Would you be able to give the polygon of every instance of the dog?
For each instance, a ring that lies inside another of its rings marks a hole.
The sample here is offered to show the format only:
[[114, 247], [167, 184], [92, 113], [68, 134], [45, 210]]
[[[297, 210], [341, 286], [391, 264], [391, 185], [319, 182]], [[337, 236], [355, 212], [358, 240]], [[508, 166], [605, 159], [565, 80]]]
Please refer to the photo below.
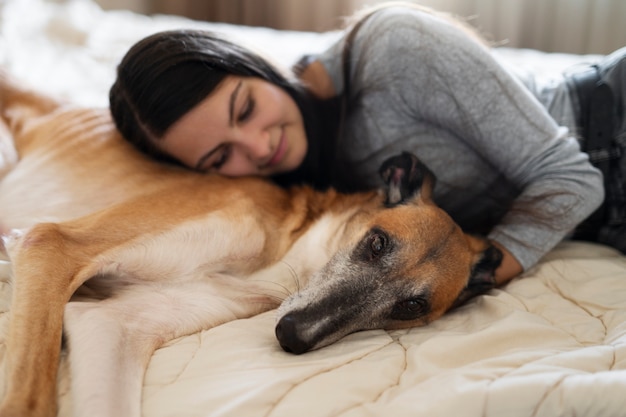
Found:
[[278, 307], [275, 335], [283, 351], [299, 354], [328, 345], [355, 331], [378, 328], [392, 329], [425, 325], [466, 300], [493, 287], [501, 253], [484, 238], [468, 235], [432, 201], [433, 174], [409, 152], [390, 157], [380, 169], [385, 188], [347, 195], [332, 190], [317, 191], [303, 185], [285, 189], [261, 178], [223, 178], [153, 161], [124, 141], [116, 130], [107, 109], [80, 108], [24, 88], [3, 72], [0, 77], [1, 140], [0, 225], [13, 275], [12, 298], [5, 359], [5, 392], [0, 407], [0, 417], [51, 417], [56, 415], [56, 381], [62, 345], [68, 350], [74, 416], [140, 416], [142, 379], [151, 354], [166, 341]]

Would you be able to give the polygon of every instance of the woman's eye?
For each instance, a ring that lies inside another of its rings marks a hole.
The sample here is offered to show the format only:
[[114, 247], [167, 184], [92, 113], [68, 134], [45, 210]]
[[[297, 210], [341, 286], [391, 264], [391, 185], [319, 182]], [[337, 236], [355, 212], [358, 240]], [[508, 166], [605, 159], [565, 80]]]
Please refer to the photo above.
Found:
[[249, 119], [253, 112], [255, 107], [255, 101], [251, 98], [249, 98], [246, 102], [238, 118], [238, 122], [243, 122]]
[[217, 153], [216, 157], [210, 167], [210, 170], [215, 171], [219, 170], [228, 160], [231, 150], [231, 145], [223, 145]]

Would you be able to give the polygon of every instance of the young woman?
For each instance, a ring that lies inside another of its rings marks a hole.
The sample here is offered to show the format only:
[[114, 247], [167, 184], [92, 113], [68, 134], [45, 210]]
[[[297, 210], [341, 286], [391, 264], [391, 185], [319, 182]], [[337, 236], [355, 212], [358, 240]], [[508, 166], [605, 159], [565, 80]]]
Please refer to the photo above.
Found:
[[[534, 91], [543, 99], [545, 106], [509, 71], [495, 59], [490, 50], [468, 28], [444, 16], [417, 7], [383, 7], [362, 16], [337, 43], [319, 56], [303, 58], [293, 72], [282, 72], [260, 56], [210, 33], [184, 30], [155, 34], [133, 45], [118, 67], [118, 78], [110, 91], [111, 112], [122, 134], [145, 153], [201, 171], [217, 172], [228, 176], [255, 175], [270, 176], [283, 185], [303, 181], [319, 187], [333, 186], [348, 192], [380, 185], [377, 170], [384, 159], [405, 149], [414, 153], [438, 176], [435, 199], [465, 230], [485, 234], [504, 251], [503, 263], [497, 272], [497, 281], [502, 284], [529, 267], [566, 236], [575, 235], [613, 245], [626, 252], [626, 215], [625, 192], [626, 174], [624, 98], [626, 87], [626, 48], [606, 58], [603, 64], [562, 79], [562, 83]], [[594, 156], [597, 168], [590, 163], [589, 155]]]

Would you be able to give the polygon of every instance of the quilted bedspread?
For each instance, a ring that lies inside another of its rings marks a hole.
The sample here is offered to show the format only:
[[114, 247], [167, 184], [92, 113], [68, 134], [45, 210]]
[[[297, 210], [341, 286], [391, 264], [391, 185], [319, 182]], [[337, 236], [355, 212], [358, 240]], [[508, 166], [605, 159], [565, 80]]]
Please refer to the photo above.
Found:
[[[390, 332], [381, 330], [356, 333], [327, 348], [297, 356], [283, 352], [274, 338], [275, 311], [173, 340], [156, 351], [148, 367], [143, 389], [143, 415], [147, 417], [236, 416], [320, 416], [464, 416], [567, 416], [612, 417], [626, 415], [626, 257], [609, 248], [581, 242], [564, 242], [546, 256], [538, 265], [504, 287], [477, 298], [426, 327]], [[0, 64], [44, 91], [59, 94], [86, 105], [106, 106], [108, 88], [113, 79], [115, 64], [132, 42], [154, 31], [177, 27], [199, 27], [229, 32], [267, 50], [284, 63], [294, 62], [301, 53], [322, 50], [338, 35], [333, 33], [280, 32], [263, 28], [248, 28], [194, 21], [168, 16], [147, 17], [127, 12], [104, 11], [90, 1], [9, 0], [0, 3]], [[539, 67], [564, 66], [578, 61], [582, 57], [526, 51], [501, 50], [503, 57]], [[0, 362], [3, 358], [11, 288], [10, 263], [0, 260]], [[60, 416], [67, 416], [71, 407], [67, 363], [63, 360], [59, 384]]]

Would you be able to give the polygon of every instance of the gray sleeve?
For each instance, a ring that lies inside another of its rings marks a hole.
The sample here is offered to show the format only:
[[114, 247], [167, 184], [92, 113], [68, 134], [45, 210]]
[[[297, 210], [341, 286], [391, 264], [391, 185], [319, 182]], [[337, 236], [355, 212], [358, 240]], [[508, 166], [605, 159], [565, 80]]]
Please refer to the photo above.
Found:
[[[454, 135], [463, 146], [480, 155], [491, 167], [522, 191], [499, 225], [494, 228], [488, 237], [508, 248], [526, 270], [598, 207], [604, 197], [601, 174], [590, 164], [586, 155], [580, 151], [577, 140], [564, 128], [558, 126], [532, 94], [496, 62], [489, 49], [469, 39], [463, 31], [435, 16], [405, 8], [391, 8], [377, 13], [364, 24], [355, 40], [351, 61], [351, 80], [353, 91], [365, 86], [389, 89], [392, 99], [401, 101], [407, 110], [403, 117], [413, 117], [416, 123], [426, 123]], [[341, 50], [344, 44], [340, 41], [319, 57], [340, 93], [343, 89], [341, 77]]]

